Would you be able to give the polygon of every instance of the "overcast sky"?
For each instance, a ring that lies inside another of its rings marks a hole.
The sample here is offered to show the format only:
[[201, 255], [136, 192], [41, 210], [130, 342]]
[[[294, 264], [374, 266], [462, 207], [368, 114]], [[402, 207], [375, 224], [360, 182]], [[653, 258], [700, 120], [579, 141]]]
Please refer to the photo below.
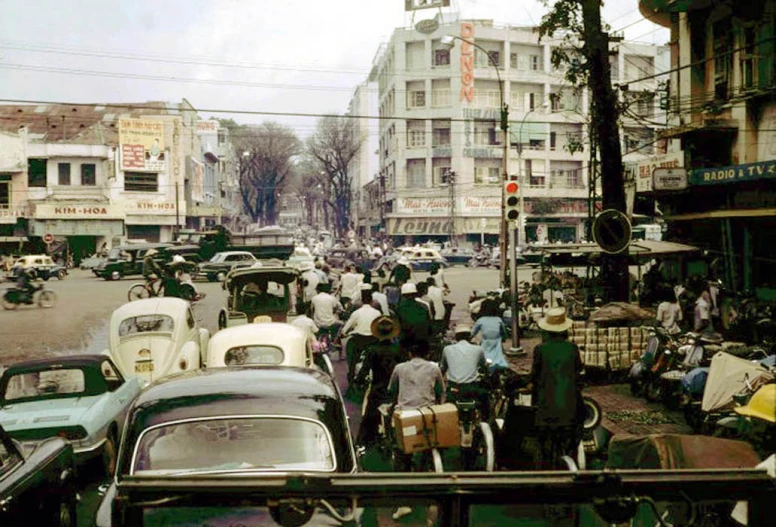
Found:
[[[394, 28], [411, 25], [403, 0], [0, 0], [0, 98], [71, 102], [134, 102], [150, 100], [180, 101], [185, 96], [196, 108], [281, 112], [324, 113], [345, 111], [354, 86], [365, 79], [380, 43], [387, 41]], [[462, 17], [487, 19], [518, 25], [537, 25], [544, 10], [540, 2], [523, 0], [455, 0]], [[641, 18], [637, 0], [607, 0], [604, 7], [604, 20], [615, 30], [625, 29], [626, 38], [664, 45], [669, 32]], [[294, 127], [302, 137], [310, 133], [315, 119], [295, 117], [271, 117]], [[242, 122], [260, 122], [268, 118], [260, 115], [231, 116]], [[433, 9], [416, 13], [416, 21], [434, 16]]]

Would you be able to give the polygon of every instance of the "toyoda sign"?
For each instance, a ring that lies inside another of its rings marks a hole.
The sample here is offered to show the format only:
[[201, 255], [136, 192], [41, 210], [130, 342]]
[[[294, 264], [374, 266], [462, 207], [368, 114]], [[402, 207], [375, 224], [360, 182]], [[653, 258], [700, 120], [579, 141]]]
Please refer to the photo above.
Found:
[[[396, 212], [400, 214], [411, 214], [427, 216], [449, 216], [451, 212], [451, 198], [398, 198]], [[472, 215], [499, 216], [501, 208], [501, 197], [456, 197], [455, 210], [457, 215], [467, 216]]]
[[[388, 218], [388, 235], [449, 235], [451, 231], [451, 218], [431, 218], [418, 217], [414, 218]], [[500, 227], [500, 219], [495, 217], [487, 218], [455, 218], [455, 232], [459, 234], [476, 234], [481, 233], [498, 234]]]

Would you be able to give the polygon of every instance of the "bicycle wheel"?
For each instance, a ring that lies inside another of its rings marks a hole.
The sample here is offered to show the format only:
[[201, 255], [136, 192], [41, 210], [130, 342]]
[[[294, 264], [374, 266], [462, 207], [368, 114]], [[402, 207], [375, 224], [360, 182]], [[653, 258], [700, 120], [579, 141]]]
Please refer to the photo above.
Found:
[[431, 449], [431, 456], [433, 467], [435, 473], [444, 473], [444, 468], [442, 458], [440, 451], [436, 448]]
[[39, 306], [45, 308], [49, 308], [53, 306], [56, 300], [56, 296], [54, 292], [47, 290], [42, 290], [39, 295], [38, 302]]
[[130, 287], [128, 291], [128, 300], [131, 301], [150, 298], [151, 294], [145, 284], [138, 283]]

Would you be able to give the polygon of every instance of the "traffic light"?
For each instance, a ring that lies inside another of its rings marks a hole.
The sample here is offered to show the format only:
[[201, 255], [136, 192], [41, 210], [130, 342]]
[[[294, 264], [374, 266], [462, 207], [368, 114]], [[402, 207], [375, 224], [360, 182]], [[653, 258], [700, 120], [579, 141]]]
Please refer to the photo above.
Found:
[[504, 186], [505, 190], [505, 208], [504, 212], [505, 218], [509, 221], [514, 221], [518, 220], [520, 214], [519, 207], [519, 186], [517, 181], [507, 181]]

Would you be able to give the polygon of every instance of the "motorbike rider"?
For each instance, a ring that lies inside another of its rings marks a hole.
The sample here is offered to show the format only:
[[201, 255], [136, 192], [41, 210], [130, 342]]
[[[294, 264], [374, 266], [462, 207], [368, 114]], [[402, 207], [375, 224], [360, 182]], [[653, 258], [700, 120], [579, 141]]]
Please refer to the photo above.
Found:
[[339, 319], [339, 313], [342, 312], [342, 306], [337, 298], [330, 294], [331, 288], [331, 283], [319, 283], [316, 289], [318, 292], [311, 300], [311, 306], [312, 318], [319, 329], [319, 335], [327, 334], [334, 340], [343, 322]]
[[361, 306], [352, 313], [343, 327], [342, 332], [343, 337], [350, 336], [347, 346], [346, 356], [348, 365], [348, 392], [352, 393], [352, 387], [355, 374], [355, 367], [367, 347], [375, 341], [371, 328], [373, 321], [381, 316], [381, 312], [372, 305], [371, 284], [362, 284], [361, 293]]
[[417, 301], [418, 292], [415, 284], [411, 282], [401, 285], [401, 298], [396, 308], [396, 312], [401, 328], [401, 339], [405, 348], [415, 342], [422, 341], [428, 346], [430, 333], [431, 319], [429, 311], [426, 306]]
[[571, 453], [581, 435], [581, 426], [584, 413], [582, 394], [582, 375], [583, 363], [577, 346], [567, 340], [567, 333], [572, 324], [571, 320], [567, 318], [565, 308], [550, 308], [538, 323], [544, 334], [544, 341], [534, 351], [532, 371], [532, 404], [536, 408], [535, 423], [539, 445], [537, 460], [540, 468], [554, 469], [561, 457]]
[[479, 402], [483, 420], [488, 418], [488, 392], [481, 380], [487, 372], [487, 365], [484, 351], [482, 347], [471, 343], [471, 336], [472, 330], [470, 326], [458, 324], [455, 328], [454, 332], [456, 343], [444, 347], [440, 363], [440, 368], [445, 378], [448, 390], [447, 394], [449, 400], [464, 399], [472, 397]]
[[389, 276], [389, 280], [394, 282], [400, 287], [411, 279], [411, 269], [409, 260], [403, 256], [398, 259]]
[[174, 255], [173, 257], [171, 266], [174, 271], [175, 278], [178, 284], [185, 284], [191, 287], [195, 295], [194, 299], [197, 300], [204, 298], [205, 294], [199, 292], [193, 281], [193, 279], [188, 269], [188, 263], [182, 255]]
[[30, 270], [19, 266], [16, 270], [16, 287], [27, 299], [28, 304], [32, 302], [32, 297], [36, 289], [32, 283], [33, 277]]

